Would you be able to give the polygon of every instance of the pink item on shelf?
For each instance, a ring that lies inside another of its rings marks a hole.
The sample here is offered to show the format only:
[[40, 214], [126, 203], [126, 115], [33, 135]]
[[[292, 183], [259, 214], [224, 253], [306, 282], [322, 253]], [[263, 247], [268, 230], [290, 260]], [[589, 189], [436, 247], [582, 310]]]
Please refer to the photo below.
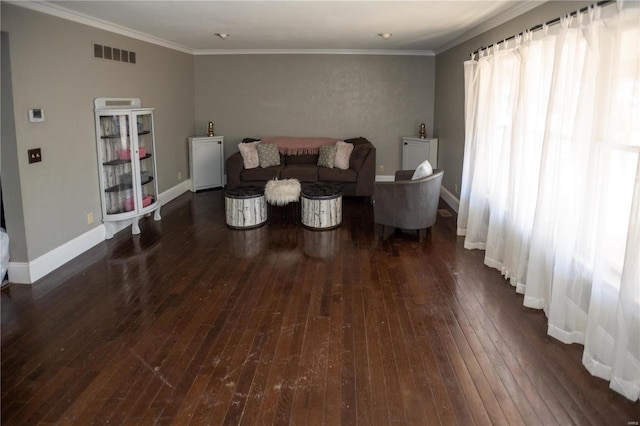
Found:
[[131, 158], [131, 154], [130, 149], [121, 149], [117, 151], [118, 154], [118, 158], [121, 160], [130, 160]]
[[133, 197], [129, 197], [131, 198], [127, 198], [123, 200], [124, 210], [126, 211], [130, 211], [134, 210], [134, 208], [135, 202]]
[[[121, 149], [117, 151], [118, 157], [121, 160], [130, 160], [131, 158], [131, 150], [129, 149]], [[146, 156], [146, 148], [144, 147], [140, 147], [139, 150], [138, 154], [139, 158], [142, 158]]]
[[[135, 201], [134, 197], [130, 197], [125, 199], [124, 200], [123, 204], [124, 206], [124, 210], [128, 212], [129, 211], [133, 211], [135, 207]], [[153, 201], [153, 197], [150, 195], [144, 195], [142, 200], [142, 204], [143, 208], [149, 206]]]

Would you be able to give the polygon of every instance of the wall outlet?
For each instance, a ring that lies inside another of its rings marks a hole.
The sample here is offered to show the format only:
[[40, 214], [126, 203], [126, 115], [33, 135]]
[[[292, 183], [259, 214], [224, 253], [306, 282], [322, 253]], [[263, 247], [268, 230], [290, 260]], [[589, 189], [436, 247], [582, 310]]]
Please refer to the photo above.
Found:
[[41, 148], [37, 148], [35, 149], [29, 149], [28, 152], [28, 160], [29, 164], [37, 162], [41, 162], [42, 160]]
[[178, 181], [181, 181], [181, 172], [178, 172]]
[[454, 191], [455, 195], [459, 195], [459, 191], [458, 184], [454, 184]]
[[87, 222], [88, 224], [92, 224], [94, 219], [93, 217], [93, 213], [91, 212], [87, 214]]
[[379, 171], [380, 173], [384, 172], [384, 165], [380, 165], [379, 167]]

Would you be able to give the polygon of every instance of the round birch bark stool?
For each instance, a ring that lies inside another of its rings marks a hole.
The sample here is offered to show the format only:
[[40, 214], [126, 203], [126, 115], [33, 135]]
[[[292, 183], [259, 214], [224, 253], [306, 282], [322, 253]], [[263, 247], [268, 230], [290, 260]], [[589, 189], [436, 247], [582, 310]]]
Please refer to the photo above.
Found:
[[226, 223], [230, 228], [239, 229], [249, 229], [258, 227], [264, 224], [267, 219], [267, 211], [264, 193], [264, 189], [259, 186], [252, 185], [250, 186], [243, 186], [228, 188], [225, 192], [225, 201]]
[[328, 185], [314, 184], [303, 188], [301, 195], [302, 211], [302, 223], [306, 228], [316, 230], [325, 230], [334, 229], [340, 226], [342, 221], [342, 192], [334, 187]]

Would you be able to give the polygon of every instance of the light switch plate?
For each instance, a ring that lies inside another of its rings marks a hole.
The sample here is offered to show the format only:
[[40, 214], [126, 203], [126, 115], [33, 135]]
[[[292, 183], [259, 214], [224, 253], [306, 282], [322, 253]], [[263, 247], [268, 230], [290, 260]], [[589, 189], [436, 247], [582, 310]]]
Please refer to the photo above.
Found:
[[29, 109], [28, 114], [29, 118], [29, 122], [43, 122], [44, 120], [44, 114], [43, 109], [39, 108]]

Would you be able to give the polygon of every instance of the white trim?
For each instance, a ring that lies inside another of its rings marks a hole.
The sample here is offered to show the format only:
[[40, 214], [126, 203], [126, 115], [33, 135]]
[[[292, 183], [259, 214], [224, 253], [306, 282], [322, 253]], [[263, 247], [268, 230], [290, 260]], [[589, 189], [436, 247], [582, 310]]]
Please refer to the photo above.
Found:
[[375, 181], [378, 182], [392, 182], [395, 180], [395, 176], [393, 175], [376, 175], [375, 177]]
[[19, 284], [31, 284], [31, 281], [29, 269], [29, 263], [25, 262], [9, 262], [8, 270], [9, 282]]
[[[30, 262], [10, 262], [8, 270], [10, 282], [20, 284], [31, 284], [51, 272], [98, 244], [104, 241], [106, 237], [106, 232], [104, 224], [100, 225], [81, 235], [59, 246]], [[189, 190], [192, 182], [188, 179], [160, 194], [159, 199], [162, 205], [166, 204]], [[130, 224], [125, 221], [120, 229], [114, 232], [118, 232], [128, 227]]]
[[457, 214], [458, 213], [459, 205], [459, 199], [452, 193], [443, 186], [441, 188], [441, 197], [456, 213]]
[[507, 11], [488, 20], [465, 32], [451, 41], [440, 47], [435, 52], [437, 55], [490, 30], [523, 14], [541, 5], [546, 1], [536, 0], [519, 0], [517, 5]]
[[431, 50], [394, 50], [372, 49], [201, 49], [197, 50], [144, 33], [134, 30], [75, 11], [71, 10], [49, 1], [35, 0], [23, 1], [9, 0], [8, 3], [89, 26], [171, 49], [194, 55], [233, 55], [256, 54], [330, 54], [408, 56], [435, 56], [435, 52]]
[[159, 199], [162, 206], [168, 203], [184, 193], [189, 191], [192, 185], [191, 179], [186, 179], [175, 186], [159, 194]]
[[9, 267], [9, 273], [10, 281], [14, 283], [31, 284], [51, 272], [98, 244], [105, 240], [105, 228], [102, 224], [59, 246], [39, 257], [27, 263], [23, 262], [10, 262]]
[[[182, 45], [161, 39], [151, 35], [137, 31], [90, 16], [85, 14], [68, 9], [48, 1], [35, 0], [33, 1], [23, 1], [11, 0], [7, 2], [17, 6], [29, 9], [75, 22], [121, 35], [153, 44], [193, 55], [194, 50]], [[116, 3], [113, 7], [117, 7]]]
[[193, 54], [197, 56], [206, 55], [238, 55], [275, 54], [298, 55], [304, 54], [321, 55], [374, 55], [397, 56], [435, 56], [435, 52], [430, 50], [393, 50], [371, 49], [204, 49], [194, 51]]

